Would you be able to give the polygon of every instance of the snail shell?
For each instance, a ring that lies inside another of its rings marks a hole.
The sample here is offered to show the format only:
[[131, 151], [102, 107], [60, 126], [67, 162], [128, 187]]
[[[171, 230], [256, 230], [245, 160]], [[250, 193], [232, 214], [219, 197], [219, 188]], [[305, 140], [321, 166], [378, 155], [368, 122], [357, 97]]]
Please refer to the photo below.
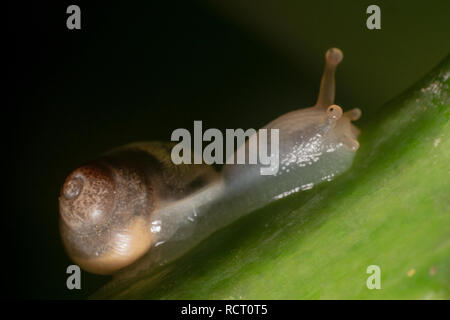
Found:
[[82, 166], [71, 173], [64, 182], [59, 199], [60, 209], [60, 230], [63, 242], [71, 258], [85, 270], [101, 274], [110, 274], [132, 263], [144, 254], [156, 240], [151, 230], [151, 216], [157, 209], [179, 199], [185, 198], [218, 178], [218, 174], [211, 166], [203, 165], [190, 166], [186, 165], [175, 166], [170, 160], [170, 151], [173, 145], [156, 142], [136, 143], [114, 150], [94, 161]]

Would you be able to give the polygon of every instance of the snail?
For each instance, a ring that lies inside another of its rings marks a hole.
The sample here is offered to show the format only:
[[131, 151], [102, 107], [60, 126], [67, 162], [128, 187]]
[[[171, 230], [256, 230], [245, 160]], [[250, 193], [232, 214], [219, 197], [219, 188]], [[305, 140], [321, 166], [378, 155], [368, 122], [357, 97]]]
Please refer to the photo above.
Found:
[[[126, 270], [131, 270], [138, 260], [145, 266], [163, 261], [171, 261], [194, 246], [214, 232], [242, 216], [268, 203], [298, 191], [309, 189], [323, 181], [329, 181], [350, 167], [358, 144], [359, 130], [351, 122], [360, 118], [362, 112], [357, 108], [344, 112], [340, 106], [334, 104], [335, 90], [335, 69], [344, 57], [340, 49], [332, 48], [327, 51], [325, 57], [326, 62], [320, 85], [318, 100], [314, 106], [289, 112], [277, 118], [261, 129], [279, 129], [279, 169], [274, 175], [260, 175], [261, 164], [226, 164], [220, 172], [208, 165], [174, 165], [170, 157], [171, 143], [153, 142], [134, 143], [111, 151], [96, 160], [78, 168], [67, 177], [62, 187], [59, 199], [60, 213], [60, 232], [66, 250], [71, 258], [85, 270], [100, 274], [111, 274]], [[249, 141], [238, 148], [247, 148]]]

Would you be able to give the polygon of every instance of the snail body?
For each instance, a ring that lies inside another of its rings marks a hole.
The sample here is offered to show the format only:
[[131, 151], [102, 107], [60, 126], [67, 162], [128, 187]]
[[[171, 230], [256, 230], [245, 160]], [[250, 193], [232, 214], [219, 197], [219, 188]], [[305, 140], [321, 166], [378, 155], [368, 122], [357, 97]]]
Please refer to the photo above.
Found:
[[[334, 104], [335, 92], [334, 75], [336, 67], [343, 60], [343, 53], [338, 49], [334, 48], [327, 51], [326, 56], [326, 63], [321, 83], [319, 95], [317, 102], [313, 107], [295, 110], [280, 116], [263, 127], [264, 130], [279, 129], [279, 140], [278, 153], [279, 165], [272, 175], [265, 175], [259, 174], [265, 165], [260, 164], [252, 165], [227, 165], [223, 172], [228, 198], [233, 199], [242, 198], [242, 201], [233, 201], [238, 206], [242, 203], [246, 204], [242, 210], [249, 211], [259, 208], [272, 201], [302, 190], [307, 190], [324, 181], [330, 181], [336, 176], [345, 171], [351, 166], [355, 152], [360, 147], [357, 139], [360, 131], [350, 122], [359, 119], [361, 112], [357, 107], [344, 113], [341, 107]], [[249, 147], [250, 139], [242, 146], [249, 158], [255, 149]], [[267, 149], [273, 148], [270, 140]]]
[[[240, 217], [270, 202], [295, 192], [308, 189], [323, 181], [329, 181], [350, 167], [355, 153], [359, 146], [357, 139], [360, 131], [350, 123], [361, 116], [360, 109], [353, 109], [344, 113], [341, 107], [334, 104], [335, 91], [334, 72], [343, 57], [341, 50], [333, 48], [327, 51], [325, 67], [321, 82], [319, 96], [315, 106], [290, 112], [275, 119], [260, 129], [279, 129], [279, 142], [278, 152], [279, 170], [271, 175], [261, 175], [262, 164], [240, 164], [226, 165], [219, 174], [211, 165], [173, 165], [170, 156], [171, 144], [154, 142], [132, 144], [112, 151], [95, 161], [77, 169], [66, 179], [60, 195], [60, 228], [64, 244], [71, 258], [83, 268], [94, 273], [108, 274], [123, 270], [130, 271], [134, 262], [140, 259], [140, 268], [147, 268], [151, 265], [172, 260], [191, 248], [215, 231], [225, 226]], [[249, 157], [253, 149], [248, 147], [250, 139], [241, 146]], [[267, 148], [273, 148], [270, 141]]]

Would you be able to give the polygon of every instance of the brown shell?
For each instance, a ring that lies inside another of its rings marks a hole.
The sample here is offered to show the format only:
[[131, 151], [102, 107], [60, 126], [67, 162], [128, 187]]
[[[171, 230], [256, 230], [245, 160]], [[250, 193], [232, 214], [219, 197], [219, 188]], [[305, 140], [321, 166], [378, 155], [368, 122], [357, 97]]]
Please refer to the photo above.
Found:
[[212, 167], [205, 165], [188, 166], [184, 165], [174, 166], [170, 160], [171, 144], [151, 142], [133, 144], [113, 150], [100, 158], [77, 169], [68, 176], [62, 188], [59, 199], [60, 209], [60, 228], [63, 241], [67, 251], [73, 260], [86, 270], [102, 274], [112, 273], [132, 263], [148, 251], [154, 241], [153, 235], [150, 231], [152, 214], [161, 204], [183, 198], [217, 178], [217, 174]]

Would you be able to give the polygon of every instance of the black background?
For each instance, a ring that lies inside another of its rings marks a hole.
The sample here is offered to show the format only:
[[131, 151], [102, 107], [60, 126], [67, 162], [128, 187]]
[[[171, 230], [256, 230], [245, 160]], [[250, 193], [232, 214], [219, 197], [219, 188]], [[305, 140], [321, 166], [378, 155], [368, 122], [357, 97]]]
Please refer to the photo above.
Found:
[[[196, 2], [151, 2], [132, 5], [127, 2], [107, 3], [76, 2], [81, 8], [82, 30], [67, 30], [66, 25], [68, 2], [55, 1], [54, 3], [36, 2], [14, 5], [8, 15], [9, 31], [14, 37], [12, 64], [8, 63], [13, 95], [4, 118], [8, 124], [3, 127], [12, 144], [5, 170], [12, 175], [8, 191], [12, 191], [5, 212], [14, 212], [3, 215], [8, 255], [3, 283], [9, 286], [6, 296], [25, 298], [85, 298], [109, 278], [83, 273], [81, 290], [67, 291], [65, 271], [70, 262], [63, 249], [59, 236], [57, 222], [59, 189], [66, 175], [82, 163], [113, 147], [134, 141], [145, 140], [169, 140], [171, 132], [178, 127], [191, 128], [194, 120], [203, 120], [205, 126], [218, 128], [259, 127], [282, 112], [273, 107], [279, 105], [279, 97], [286, 96], [293, 100], [284, 102], [284, 110], [303, 101], [306, 105], [315, 103], [315, 95], [301, 94], [308, 91], [312, 92], [318, 87], [283, 59], [244, 32], [239, 26], [228, 24]], [[254, 117], [261, 110], [265, 110], [262, 116]], [[271, 94], [275, 87], [278, 95]]]
[[[8, 103], [2, 105], [2, 128], [6, 142], [3, 152], [4, 192], [2, 223], [4, 230], [3, 283], [6, 287], [2, 294], [15, 298], [86, 298], [109, 279], [83, 272], [81, 291], [66, 289], [66, 267], [71, 264], [62, 247], [58, 229], [58, 201], [59, 189], [66, 176], [79, 165], [116, 146], [139, 140], [169, 140], [171, 132], [178, 127], [191, 129], [194, 120], [202, 120], [205, 127], [222, 129], [229, 128], [258, 128], [281, 114], [296, 108], [314, 105], [324, 58], [318, 56], [313, 67], [308, 61], [296, 63], [263, 41], [238, 22], [229, 20], [199, 1], [92, 2], [76, 1], [81, 8], [82, 30], [66, 29], [66, 8], [75, 1], [30, 1], [25, 3], [8, 4], [8, 34], [13, 41], [3, 49], [12, 56], [5, 60], [8, 70], [7, 85]], [[348, 76], [342, 82], [338, 73], [338, 101], [342, 105], [363, 107], [365, 113], [362, 121], [369, 121], [373, 106], [378, 106], [415, 82], [447, 53], [448, 45], [435, 30], [441, 30], [442, 20], [433, 25], [414, 27], [425, 30], [419, 37], [430, 40], [422, 51], [400, 46], [404, 38], [411, 39], [408, 23], [396, 27], [394, 21], [383, 20], [392, 32], [367, 33], [364, 28], [366, 4], [361, 4], [341, 23], [354, 24], [363, 39], [370, 36], [376, 41], [373, 47], [361, 45], [350, 36], [343, 34], [369, 61], [352, 67], [352, 50], [345, 50]], [[395, 87], [396, 92], [373, 92], [369, 86], [380, 77]], [[409, 23], [415, 23], [401, 18], [410, 3], [394, 4], [389, 14]], [[349, 70], [373, 70], [373, 77], [351, 78]], [[303, 32], [315, 41], [321, 28], [314, 26]], [[341, 82], [358, 84], [367, 92], [354, 92], [350, 86], [339, 86]], [[398, 55], [376, 54], [397, 44]], [[399, 67], [388, 72], [376, 66], [385, 63]], [[341, 43], [329, 43], [322, 37], [321, 50]], [[429, 7], [417, 10], [417, 17], [426, 16]], [[364, 96], [370, 93], [373, 98], [361, 106]], [[427, 51], [435, 52], [437, 47], [442, 49], [431, 59]], [[405, 70], [405, 80], [399, 81], [399, 70]], [[420, 70], [421, 74], [409, 75], [412, 69]], [[304, 16], [311, 16], [305, 5]], [[305, 45], [305, 57], [311, 53]], [[319, 17], [316, 23], [324, 25]], [[316, 7], [327, 7], [322, 3]]]

